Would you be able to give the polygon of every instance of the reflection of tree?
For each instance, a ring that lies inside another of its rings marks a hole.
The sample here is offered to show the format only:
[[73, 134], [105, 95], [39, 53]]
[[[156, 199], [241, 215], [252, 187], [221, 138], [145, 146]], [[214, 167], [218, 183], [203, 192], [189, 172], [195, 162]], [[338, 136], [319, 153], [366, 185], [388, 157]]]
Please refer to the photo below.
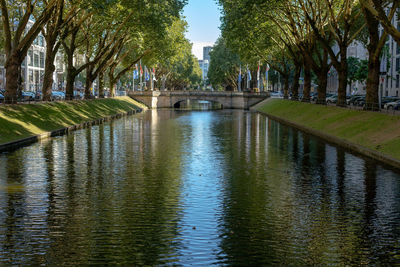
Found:
[[[376, 192], [379, 185], [376, 182], [376, 163], [346, 157], [342, 150], [329, 147], [323, 142], [272, 121], [268, 123], [268, 139], [261, 133], [260, 140], [269, 140], [259, 145], [269, 147], [259, 149], [268, 153], [255, 157], [255, 149], [256, 137], [252, 134], [250, 153], [246, 154], [244, 147], [249, 144], [244, 141], [237, 141], [240, 132], [235, 124], [239, 122], [249, 123], [235, 115], [235, 120], [232, 127], [235, 131], [231, 140], [223, 140], [227, 169], [224, 193], [224, 209], [221, 221], [221, 260], [229, 264], [258, 265], [275, 263], [286, 264], [322, 265], [333, 264], [349, 264], [359, 265], [363, 263], [391, 263], [389, 253], [393, 253], [394, 248], [386, 245], [384, 251], [379, 251], [378, 247], [388, 243], [379, 238], [376, 217]], [[365, 179], [359, 179], [359, 172], [356, 172], [359, 163], [365, 165]], [[379, 230], [380, 234], [393, 241], [394, 233], [381, 233], [386, 230]], [[371, 257], [378, 257], [377, 261], [370, 261]], [[241, 125], [242, 132], [246, 130], [246, 125]], [[261, 125], [257, 128], [264, 129], [266, 125]], [[250, 123], [255, 123], [253, 115]], [[255, 128], [253, 124], [250, 131], [253, 132]], [[362, 189], [361, 195], [355, 192]], [[261, 124], [265, 124], [264, 120], [260, 120]]]
[[[190, 160], [188, 148], [193, 148], [194, 137], [196, 124], [187, 125], [187, 112], [155, 111], [76, 132], [41, 145], [42, 150], [31, 147], [7, 155], [4, 172], [6, 184], [21, 184], [30, 190], [0, 193], [0, 228], [6, 230], [0, 234], [0, 262], [4, 263], [4, 256], [18, 258], [15, 263], [59, 265], [63, 263], [74, 264], [103, 264], [124, 263], [139, 265], [161, 265], [178, 260], [180, 251], [190, 250], [181, 240], [186, 234], [181, 227], [187, 214], [185, 209], [182, 177]], [[217, 165], [209, 164], [207, 168], [218, 166], [218, 177], [213, 177], [222, 188], [216, 194], [217, 222], [220, 242], [218, 256], [221, 263], [236, 265], [266, 265], [270, 264], [295, 265], [360, 265], [364, 263], [393, 265], [398, 248], [395, 244], [399, 238], [398, 227], [398, 174], [376, 167], [375, 162], [361, 159], [278, 123], [252, 114], [248, 115], [240, 111], [223, 111], [207, 116], [213, 119], [208, 133], [216, 145], [208, 150], [221, 161]], [[41, 189], [29, 184], [35, 173], [28, 168], [34, 155], [42, 165], [39, 180], [43, 176], [45, 187]], [[42, 215], [40, 237], [33, 237], [30, 227], [38, 221], [28, 220], [32, 214]], [[28, 205], [40, 203], [39, 196], [47, 203], [36, 213], [30, 213]], [[389, 184], [387, 174], [393, 176]], [[386, 194], [389, 187], [393, 194]]]
[[18, 251], [29, 251], [29, 246], [22, 241], [26, 238], [24, 228], [24, 216], [26, 213], [26, 196], [24, 191], [19, 189], [24, 185], [23, 170], [21, 166], [23, 158], [22, 152], [18, 151], [8, 156], [6, 162], [6, 177], [4, 177], [4, 188], [6, 195], [5, 202], [0, 204], [0, 208], [5, 211], [4, 215], [0, 215], [4, 219], [1, 225], [2, 231], [4, 233], [0, 233], [0, 245], [1, 249], [0, 254], [2, 257], [7, 256], [11, 259], [15, 259], [14, 263], [24, 263], [25, 259], [18, 258]]

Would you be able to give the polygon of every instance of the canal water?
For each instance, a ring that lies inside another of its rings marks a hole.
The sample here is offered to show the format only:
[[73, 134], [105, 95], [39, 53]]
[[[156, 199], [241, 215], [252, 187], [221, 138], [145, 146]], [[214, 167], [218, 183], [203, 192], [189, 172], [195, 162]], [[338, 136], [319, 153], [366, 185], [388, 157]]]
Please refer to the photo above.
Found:
[[400, 265], [400, 173], [370, 159], [360, 157], [255, 113], [234, 110], [202, 111], [151, 111], [75, 132], [67, 136], [54, 138], [13, 152], [0, 154], [0, 265], [79, 265], [96, 264], [165, 265], [285, 265]]

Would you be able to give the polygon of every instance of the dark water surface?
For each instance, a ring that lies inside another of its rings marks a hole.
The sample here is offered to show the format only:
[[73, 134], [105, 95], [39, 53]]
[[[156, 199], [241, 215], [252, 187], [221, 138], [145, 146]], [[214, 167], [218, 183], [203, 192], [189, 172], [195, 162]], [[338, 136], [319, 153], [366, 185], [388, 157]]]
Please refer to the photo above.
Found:
[[75, 132], [69, 136], [59, 137], [0, 156], [0, 264], [45, 265], [111, 264], [116, 263], [136, 265], [292, 265], [400, 265], [400, 174], [372, 160], [361, 158], [257, 114], [240, 111], [187, 112], [167, 110], [149, 112]]

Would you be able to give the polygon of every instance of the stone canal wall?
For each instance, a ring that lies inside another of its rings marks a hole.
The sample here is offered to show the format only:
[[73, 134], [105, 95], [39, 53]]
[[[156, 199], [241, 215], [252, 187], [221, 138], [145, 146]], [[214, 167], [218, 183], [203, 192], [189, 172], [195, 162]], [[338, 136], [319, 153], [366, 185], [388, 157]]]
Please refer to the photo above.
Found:
[[251, 110], [263, 113], [272, 119], [299, 129], [305, 132], [319, 137], [329, 142], [343, 147], [357, 153], [370, 157], [400, 169], [400, 116], [395, 116], [373, 112], [354, 110], [330, 106], [325, 106], [288, 100], [276, 99], [268, 99], [252, 107]]
[[35, 104], [7, 105], [0, 106], [0, 152], [11, 150], [34, 143], [47, 138], [62, 135], [75, 130], [103, 123], [118, 118], [140, 112], [147, 108], [143, 105], [135, 101], [128, 97], [118, 97], [116, 98], [76, 101], [54, 102]]

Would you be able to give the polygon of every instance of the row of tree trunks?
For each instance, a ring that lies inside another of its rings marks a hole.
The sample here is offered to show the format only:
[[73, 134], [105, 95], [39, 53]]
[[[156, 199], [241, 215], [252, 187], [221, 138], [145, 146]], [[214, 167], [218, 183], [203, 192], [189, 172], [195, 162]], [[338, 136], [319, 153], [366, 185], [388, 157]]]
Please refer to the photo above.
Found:
[[[27, 1], [21, 17], [17, 26], [10, 22], [8, 6], [6, 1], [2, 0], [0, 3], [3, 24], [2, 33], [4, 37], [4, 45], [6, 57], [5, 70], [6, 68], [6, 82], [5, 103], [10, 104], [16, 104], [21, 92], [21, 66], [33, 42], [40, 32], [43, 26], [49, 21], [54, 10], [60, 0], [50, 0], [37, 17], [36, 17], [34, 22], [28, 30], [26, 27], [30, 17], [32, 17], [34, 13], [34, 9], [37, 8], [33, 2]], [[15, 31], [11, 29], [16, 27]]]

